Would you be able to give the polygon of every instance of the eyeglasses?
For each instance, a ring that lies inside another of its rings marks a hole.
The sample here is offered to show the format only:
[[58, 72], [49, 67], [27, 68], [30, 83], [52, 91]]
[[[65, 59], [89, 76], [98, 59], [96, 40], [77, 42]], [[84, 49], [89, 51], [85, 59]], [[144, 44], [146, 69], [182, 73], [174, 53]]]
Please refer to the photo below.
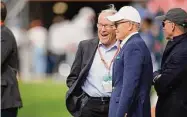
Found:
[[173, 23], [171, 22], [162, 22], [162, 27], [166, 27], [164, 26], [168, 23]]
[[131, 21], [125, 21], [121, 22], [115, 22], [115, 27], [118, 27], [119, 25], [120, 24], [129, 22]]
[[98, 23], [97, 24], [97, 28], [102, 29], [104, 27], [106, 29], [110, 29], [114, 27], [114, 25], [105, 24], [105, 25]]

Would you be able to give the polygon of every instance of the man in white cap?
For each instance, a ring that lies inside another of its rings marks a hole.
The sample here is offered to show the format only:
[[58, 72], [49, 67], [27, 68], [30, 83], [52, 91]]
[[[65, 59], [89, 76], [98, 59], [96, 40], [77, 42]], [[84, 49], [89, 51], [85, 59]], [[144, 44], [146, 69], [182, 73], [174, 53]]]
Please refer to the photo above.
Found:
[[141, 17], [136, 9], [130, 6], [123, 6], [114, 16], [107, 16], [108, 20], [115, 22], [116, 30], [116, 38], [122, 41], [121, 45], [121, 49], [113, 64], [113, 74], [112, 79], [113, 77], [112, 83], [113, 89], [110, 101], [109, 113], [109, 117], [126, 117], [124, 116], [133, 117], [151, 117], [150, 106], [150, 96], [149, 96], [152, 83], [153, 71], [151, 57], [150, 53], [145, 43], [138, 33], [141, 21]]

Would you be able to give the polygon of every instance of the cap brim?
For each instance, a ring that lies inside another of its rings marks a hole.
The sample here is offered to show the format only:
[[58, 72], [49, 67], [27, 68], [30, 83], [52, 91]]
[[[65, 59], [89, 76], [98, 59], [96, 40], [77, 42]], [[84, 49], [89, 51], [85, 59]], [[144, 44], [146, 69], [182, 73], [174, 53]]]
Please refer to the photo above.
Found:
[[107, 19], [113, 22], [115, 22], [123, 19], [124, 18], [120, 15], [116, 13], [115, 15], [109, 16], [108, 15]]
[[166, 16], [164, 15], [160, 16], [158, 16], [154, 19], [161, 21], [162, 21], [166, 20]]

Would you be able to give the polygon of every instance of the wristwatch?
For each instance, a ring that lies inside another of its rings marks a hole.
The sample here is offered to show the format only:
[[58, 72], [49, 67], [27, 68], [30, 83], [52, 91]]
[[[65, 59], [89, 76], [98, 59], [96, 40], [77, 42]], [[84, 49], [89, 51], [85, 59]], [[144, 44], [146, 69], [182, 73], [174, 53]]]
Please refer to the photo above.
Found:
[[163, 75], [159, 74], [153, 78], [153, 83], [154, 83]]

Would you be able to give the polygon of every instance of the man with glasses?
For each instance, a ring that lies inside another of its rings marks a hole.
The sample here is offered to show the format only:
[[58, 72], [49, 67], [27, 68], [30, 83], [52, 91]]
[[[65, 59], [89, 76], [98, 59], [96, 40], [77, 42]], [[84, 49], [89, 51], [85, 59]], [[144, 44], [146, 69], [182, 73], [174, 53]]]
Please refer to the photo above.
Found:
[[163, 29], [165, 36], [165, 37], [168, 41], [163, 56], [161, 65], [161, 69], [158, 71], [154, 72], [154, 78], [153, 80], [156, 92], [157, 92], [158, 98], [157, 104], [156, 107], [156, 117], [187, 117], [187, 12], [180, 8], [173, 8], [166, 13], [166, 15], [156, 17], [156, 19], [160, 20], [162, 21]]
[[117, 12], [112, 5], [111, 9], [104, 10], [99, 14], [97, 26], [98, 30], [98, 38], [84, 41], [80, 42], [76, 56], [69, 75], [67, 78], [67, 85], [69, 89], [67, 93], [66, 102], [67, 108], [72, 115], [76, 117], [108, 117], [109, 103], [112, 90], [112, 71], [113, 61], [119, 51], [120, 45], [118, 41], [116, 41], [115, 34], [114, 24], [105, 17], [115, 14]]
[[119, 53], [114, 62], [113, 69], [112, 83], [113, 89], [110, 102], [109, 113], [109, 117], [151, 117], [150, 100], [150, 91], [152, 83], [153, 71], [151, 57], [150, 53], [145, 43], [138, 33], [141, 21], [141, 17], [136, 9], [130, 6], [124, 6], [113, 16], [106, 17], [111, 21], [115, 22], [116, 30], [116, 37], [118, 40], [122, 40], [121, 49]]

